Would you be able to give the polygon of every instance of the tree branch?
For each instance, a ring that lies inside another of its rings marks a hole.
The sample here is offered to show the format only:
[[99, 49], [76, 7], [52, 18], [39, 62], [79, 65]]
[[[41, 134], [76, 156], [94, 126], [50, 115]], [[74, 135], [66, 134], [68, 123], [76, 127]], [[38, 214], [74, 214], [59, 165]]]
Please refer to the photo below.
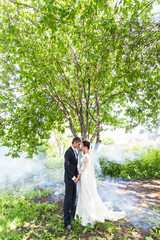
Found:
[[145, 6], [142, 10], [138, 15], [139, 17], [147, 7], [150, 7], [148, 6], [154, 2], [156, 1], [154, 0], [151, 1], [145, 5]]
[[78, 85], [78, 89], [79, 95], [78, 93], [79, 99], [79, 108], [80, 106], [79, 115], [79, 119], [81, 127], [81, 135], [83, 136], [85, 132], [85, 126], [84, 121], [83, 110], [82, 93], [83, 90], [81, 85], [80, 80], [79, 72], [81, 73], [81, 77], [83, 80], [83, 77], [80, 65], [79, 64], [78, 59], [71, 40], [68, 35], [65, 29], [62, 30], [66, 33], [67, 39], [69, 43], [72, 53], [73, 59], [75, 61], [76, 65], [77, 73], [76, 73]]
[[[55, 89], [56, 96], [53, 95], [50, 91], [48, 86], [46, 85], [48, 91], [53, 100], [54, 100], [59, 107], [64, 113], [69, 122], [70, 128], [74, 137], [78, 136], [77, 135], [76, 131], [73, 124], [72, 118], [69, 111], [68, 110], [64, 104], [63, 100], [61, 99], [56, 90]], [[51, 85], [51, 82], [50, 83]]]
[[120, 91], [122, 92], [116, 93], [114, 94], [109, 97], [103, 102], [100, 104], [100, 108], [102, 106], [112, 98], [114, 98], [114, 97], [123, 93], [125, 93], [125, 91]]
[[4, 63], [6, 64], [8, 68], [12, 73], [15, 77], [16, 75], [10, 66], [7, 62], [7, 60], [6, 62], [4, 58]]
[[75, 106], [73, 107], [75, 111], [76, 112], [80, 122], [80, 113], [78, 105], [76, 99], [74, 95], [74, 91], [73, 88], [72, 88], [70, 83], [62, 67], [61, 66], [61, 65], [58, 60], [57, 62], [59, 66], [61, 71], [59, 71], [59, 73], [61, 76], [61, 78], [63, 82], [67, 89], [70, 88], [71, 92], [71, 97], [72, 95], [73, 101]]
[[8, 1], [18, 5], [21, 6], [27, 7], [35, 10], [38, 12], [39, 12], [44, 15], [49, 16], [49, 15], [43, 12], [32, 6], [22, 3], [17, 2], [13, 0], [8, 0]]

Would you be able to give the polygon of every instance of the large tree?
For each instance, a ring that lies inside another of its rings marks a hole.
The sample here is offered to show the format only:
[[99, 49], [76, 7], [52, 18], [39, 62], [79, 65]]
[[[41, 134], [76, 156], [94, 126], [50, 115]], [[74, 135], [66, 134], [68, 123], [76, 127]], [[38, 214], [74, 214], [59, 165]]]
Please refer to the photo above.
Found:
[[11, 153], [16, 156], [18, 151], [27, 151], [31, 155], [49, 138], [51, 129], [56, 128], [63, 131], [63, 126], [69, 126], [74, 136], [81, 134], [82, 139], [88, 138], [92, 141], [96, 138], [96, 142], [100, 141], [100, 133], [104, 125], [116, 127], [123, 126], [129, 129], [145, 122], [152, 125], [156, 124], [159, 114], [159, 85], [160, 73], [159, 69], [160, 53], [160, 16], [152, 13], [153, 5], [159, 1], [133, 0], [116, 1], [106, 0], [2, 0], [0, 4], [0, 32], [1, 90], [0, 96], [1, 116], [0, 122], [2, 142], [11, 148]]

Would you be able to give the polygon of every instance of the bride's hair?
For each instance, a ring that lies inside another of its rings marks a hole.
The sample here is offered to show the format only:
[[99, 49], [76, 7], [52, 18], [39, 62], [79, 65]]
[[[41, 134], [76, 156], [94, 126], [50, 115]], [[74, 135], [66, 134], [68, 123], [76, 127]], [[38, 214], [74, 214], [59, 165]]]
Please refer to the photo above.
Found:
[[86, 146], [89, 150], [90, 148], [90, 142], [86, 140], [82, 141], [84, 148]]

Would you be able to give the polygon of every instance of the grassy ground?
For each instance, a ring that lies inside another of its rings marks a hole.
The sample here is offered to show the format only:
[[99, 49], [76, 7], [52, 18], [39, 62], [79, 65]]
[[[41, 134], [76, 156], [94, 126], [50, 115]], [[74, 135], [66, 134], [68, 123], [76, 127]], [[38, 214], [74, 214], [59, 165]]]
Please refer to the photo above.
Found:
[[21, 194], [17, 191], [12, 189], [11, 191], [5, 192], [0, 193], [0, 240], [36, 240], [40, 239], [43, 240], [66, 239], [78, 240], [85, 239], [94, 239], [92, 240], [101, 239], [126, 240], [133, 239], [131, 240], [143, 239], [145, 240], [160, 239], [160, 223], [157, 223], [156, 227], [150, 229], [146, 231], [130, 224], [130, 219], [127, 218], [116, 222], [108, 221], [104, 223], [98, 223], [94, 226], [90, 225], [86, 227], [82, 227], [79, 220], [79, 223], [72, 219], [72, 224], [75, 230], [75, 232], [70, 233], [64, 229], [63, 222], [63, 197], [56, 202], [54, 202], [53, 193], [53, 189], [49, 188], [47, 189], [35, 190], [28, 193], [21, 193]]

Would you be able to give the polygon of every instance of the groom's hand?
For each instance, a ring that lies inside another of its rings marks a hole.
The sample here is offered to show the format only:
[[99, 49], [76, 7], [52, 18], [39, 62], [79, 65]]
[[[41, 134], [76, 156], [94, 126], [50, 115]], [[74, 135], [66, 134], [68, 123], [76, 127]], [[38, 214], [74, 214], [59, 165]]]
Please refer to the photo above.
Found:
[[76, 178], [73, 180], [75, 184], [78, 182], [78, 178]]

